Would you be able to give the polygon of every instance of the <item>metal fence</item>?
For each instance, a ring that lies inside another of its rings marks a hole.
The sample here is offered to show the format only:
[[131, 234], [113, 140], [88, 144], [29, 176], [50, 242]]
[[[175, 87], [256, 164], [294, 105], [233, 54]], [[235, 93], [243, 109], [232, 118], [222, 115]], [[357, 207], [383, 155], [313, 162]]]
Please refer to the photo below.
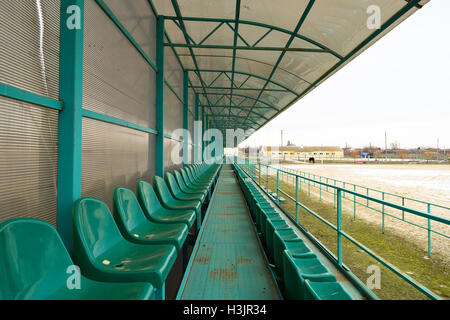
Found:
[[[446, 217], [438, 216], [431, 213], [433, 207], [447, 210], [448, 215], [450, 212], [450, 208], [422, 201], [396, 195], [356, 185], [303, 172], [298, 172], [292, 169], [283, 169], [258, 163], [250, 163], [247, 158], [239, 161], [235, 158], [236, 163], [279, 204], [284, 200], [282, 195], [295, 203], [295, 221], [298, 225], [298, 215], [300, 207], [336, 232], [337, 238], [337, 254], [336, 259], [339, 266], [343, 267], [342, 240], [345, 238], [422, 293], [432, 299], [441, 299], [436, 294], [407, 275], [385, 260], [342, 230], [342, 199], [352, 200], [354, 204], [354, 213], [356, 217], [356, 204], [362, 205], [377, 212], [381, 213], [383, 233], [385, 226], [385, 217], [389, 216], [423, 229], [428, 231], [428, 253], [431, 254], [431, 234], [434, 233], [449, 239], [450, 235], [431, 229], [431, 221], [450, 226], [450, 220]], [[318, 188], [320, 198], [322, 198], [322, 192], [332, 193], [336, 210], [336, 225], [322, 217], [299, 201], [299, 192], [305, 191], [310, 196], [312, 188]], [[426, 219], [428, 223], [426, 228], [405, 219], [405, 213], [414, 215]], [[295, 197], [282, 189], [281, 182], [291, 182], [295, 188]], [[425, 211], [410, 208], [406, 205], [407, 200], [424, 205]], [[269, 188], [269, 176], [274, 176], [276, 180], [276, 189], [273, 193]], [[386, 194], [401, 199], [402, 204], [386, 201]], [[403, 220], [387, 212], [388, 208], [401, 212]], [[381, 199], [370, 193], [381, 193]], [[373, 204], [381, 205], [381, 210], [375, 208]]]

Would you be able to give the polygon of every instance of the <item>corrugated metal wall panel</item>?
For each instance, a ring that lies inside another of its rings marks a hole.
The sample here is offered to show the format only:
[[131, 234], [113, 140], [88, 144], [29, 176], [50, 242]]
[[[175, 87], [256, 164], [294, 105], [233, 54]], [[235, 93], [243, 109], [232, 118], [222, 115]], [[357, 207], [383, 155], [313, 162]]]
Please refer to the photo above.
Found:
[[180, 150], [181, 144], [180, 142], [171, 139], [165, 138], [164, 141], [164, 152], [165, 160], [164, 162], [165, 170], [170, 171], [171, 171], [178, 168], [183, 164], [179, 163], [182, 162], [182, 153], [177, 153], [177, 150]]
[[0, 97], [0, 222], [14, 217], [28, 217], [46, 220], [56, 226], [56, 187], [57, 165], [58, 111], [18, 101], [4, 97]]
[[86, 0], [85, 7], [85, 41], [83, 101], [83, 108], [118, 118], [147, 127], [155, 129], [155, 73], [147, 62], [96, 3], [92, 0]]
[[165, 134], [171, 134], [175, 130], [183, 128], [183, 104], [177, 97], [170, 89], [167, 85], [165, 85], [164, 98], [164, 106], [165, 104], [164, 112]]
[[121, 186], [129, 188], [136, 192], [136, 185], [139, 180], [145, 180], [151, 183], [155, 172], [154, 160], [155, 140], [155, 135], [87, 118], [83, 118], [82, 181], [82, 197], [94, 197], [105, 201], [112, 210], [114, 188]]
[[59, 92], [59, 29], [60, 1], [56, 0], [34, 1], [12, 0], [2, 0], [0, 14], [0, 66], [0, 82], [58, 100]]
[[[171, 84], [179, 96], [182, 97], [183, 95], [183, 70], [172, 48], [168, 47], [165, 47], [165, 77], [167, 81]], [[168, 42], [167, 38], [164, 40]]]
[[152, 61], [152, 62], [156, 64], [156, 46], [154, 45], [156, 40], [156, 19], [147, 0], [135, 0], [131, 1], [115, 0], [106, 0], [105, 2], [128, 31]]

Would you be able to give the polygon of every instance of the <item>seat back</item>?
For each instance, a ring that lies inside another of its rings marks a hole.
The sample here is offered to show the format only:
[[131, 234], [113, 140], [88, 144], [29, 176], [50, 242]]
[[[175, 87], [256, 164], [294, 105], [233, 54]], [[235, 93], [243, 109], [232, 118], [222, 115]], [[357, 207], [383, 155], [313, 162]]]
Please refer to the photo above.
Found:
[[138, 183], [137, 192], [138, 196], [138, 200], [145, 215], [149, 218], [153, 215], [152, 214], [162, 209], [163, 208], [151, 184], [145, 181], [139, 181]]
[[188, 186], [193, 184], [193, 181], [191, 181], [190, 177], [189, 177], [185, 168], [181, 168], [180, 171], [180, 172], [183, 178], [186, 185], [188, 185]]
[[62, 241], [57, 232], [52, 225], [44, 221], [40, 220], [25, 218], [7, 220], [0, 225], [0, 300], [23, 299], [32, 298], [43, 299], [57, 289], [66, 285], [67, 277], [67, 266], [74, 265]]
[[168, 203], [174, 200], [165, 182], [161, 177], [157, 176], [155, 176], [153, 181], [154, 185], [155, 192], [162, 203]]
[[197, 182], [193, 175], [192, 174], [190, 169], [188, 168], [190, 167], [188, 167], [184, 168], [184, 169], [187, 175], [192, 183], [196, 183]]
[[138, 201], [134, 193], [130, 189], [119, 187], [114, 190], [114, 217], [117, 225], [124, 236], [128, 237], [132, 231], [138, 226], [144, 223], [148, 222], [148, 220], [144, 214]]
[[95, 198], [82, 198], [75, 203], [74, 208], [73, 222], [74, 232], [74, 254], [80, 259], [86, 258], [92, 261], [96, 259], [100, 255], [120, 242], [124, 240], [119, 230], [109, 209], [105, 203]]
[[183, 192], [180, 189], [174, 177], [171, 173], [167, 172], [165, 175], [168, 188], [169, 188], [172, 193], [172, 195], [176, 197], [181, 196], [181, 197], [183, 196]]
[[174, 174], [175, 178], [178, 183], [179, 186], [182, 191], [187, 191], [188, 189], [188, 188], [183, 179], [180, 172], [178, 170], [174, 170]]

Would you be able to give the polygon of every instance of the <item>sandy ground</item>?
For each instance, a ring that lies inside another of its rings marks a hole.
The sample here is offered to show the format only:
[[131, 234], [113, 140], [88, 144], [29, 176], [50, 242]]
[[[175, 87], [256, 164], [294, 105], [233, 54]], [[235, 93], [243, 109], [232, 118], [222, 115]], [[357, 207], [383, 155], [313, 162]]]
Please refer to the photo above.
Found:
[[[390, 193], [405, 197], [429, 202], [446, 207], [450, 207], [450, 165], [419, 165], [415, 164], [377, 165], [329, 164], [325, 165], [319, 164], [305, 164], [301, 165], [284, 165], [286, 167], [328, 178], [356, 184], [360, 186]], [[412, 240], [427, 251], [428, 231], [387, 216], [385, 222], [386, 230], [392, 230]], [[432, 252], [438, 252], [450, 262], [450, 239], [431, 233], [431, 244]], [[362, 218], [380, 225], [381, 231], [381, 214], [358, 204], [357, 209], [357, 217]], [[450, 236], [450, 226], [432, 220], [430, 228]], [[407, 220], [427, 228], [428, 223], [427, 219], [406, 213], [403, 217]], [[405, 206], [427, 213], [427, 205], [405, 199]], [[440, 216], [450, 219], [450, 210], [431, 206], [431, 213]], [[349, 213], [353, 214], [353, 202], [349, 200], [343, 200], [343, 207]], [[390, 202], [401, 204], [401, 198], [397, 198], [386, 195], [385, 200]], [[389, 208], [385, 211], [399, 217], [403, 216], [401, 211]], [[333, 204], [333, 195], [322, 192], [323, 198]], [[381, 199], [381, 193], [370, 191], [369, 196]], [[320, 193], [317, 188], [310, 188], [315, 197]], [[381, 205], [371, 203], [370, 205], [381, 210]], [[365, 190], [357, 188], [357, 192], [365, 192]], [[353, 189], [353, 185], [348, 188]], [[360, 198], [359, 202], [364, 201]]]

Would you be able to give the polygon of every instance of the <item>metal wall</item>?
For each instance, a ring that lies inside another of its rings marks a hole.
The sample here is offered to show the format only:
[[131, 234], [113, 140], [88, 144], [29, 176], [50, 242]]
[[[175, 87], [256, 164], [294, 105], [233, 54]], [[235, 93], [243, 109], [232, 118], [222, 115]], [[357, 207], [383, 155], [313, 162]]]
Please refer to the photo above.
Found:
[[59, 87], [59, 14], [60, 9], [59, 0], [31, 1], [9, 0], [0, 0], [0, 74], [0, 82], [12, 86], [55, 99], [58, 99]]
[[46, 220], [56, 226], [56, 191], [58, 124], [58, 111], [18, 101], [4, 97], [0, 97], [0, 222], [14, 217], [28, 217]]
[[[113, 22], [93, 0], [86, 0], [85, 7], [85, 23], [83, 89], [83, 108], [111, 116], [147, 127], [155, 128], [155, 72], [142, 56], [133, 46]], [[155, 29], [147, 31], [155, 35]], [[154, 23], [147, 27], [154, 27]]]
[[[58, 111], [9, 98], [0, 96], [0, 222], [14, 217], [29, 217], [43, 219], [56, 226], [56, 187], [58, 128]], [[58, 100], [59, 93], [59, 17], [60, 9], [58, 0], [35, 1], [0, 0], [0, 83]]]
[[154, 163], [155, 135], [112, 124], [107, 123], [100, 121], [86, 118], [83, 120], [82, 143], [83, 147], [82, 154], [82, 196], [87, 197], [94, 197], [105, 201], [112, 210], [114, 188], [120, 186], [125, 187], [136, 191], [137, 181], [144, 180], [152, 183], [155, 170]]
[[[85, 7], [84, 69], [83, 98], [83, 108], [152, 129], [156, 128], [155, 117], [155, 72], [145, 59], [95, 1], [86, 0]], [[155, 135], [113, 124], [87, 118], [83, 118], [82, 145], [82, 196], [102, 199], [112, 209], [114, 189], [119, 186], [130, 188], [135, 191], [138, 180], [146, 180], [151, 182], [155, 172]], [[117, 18], [130, 32], [148, 56], [154, 58], [155, 54], [154, 47], [150, 42], [156, 38], [155, 19], [147, 3], [140, 1], [127, 2], [111, 0], [106, 3]]]
[[[156, 19], [147, 0], [104, 0], [105, 8], [94, 0], [85, 0], [83, 87], [82, 108], [90, 112], [82, 119], [82, 157], [81, 196], [103, 199], [111, 208], [114, 187], [123, 186], [135, 190], [137, 181], [143, 179], [152, 182], [155, 170], [156, 123], [156, 73], [152, 65], [156, 60]], [[44, 107], [0, 96], [0, 221], [13, 217], [26, 216], [44, 219], [56, 225], [58, 144], [58, 110]], [[57, 103], [59, 99], [59, 88], [60, 0], [23, 1], [19, 0], [0, 0], [1, 7], [0, 16], [0, 84], [10, 86], [36, 94], [48, 98]], [[164, 142], [166, 171], [180, 166], [176, 161], [182, 158], [182, 154], [175, 155], [181, 144], [174, 131], [183, 127], [183, 69], [171, 48], [165, 48], [165, 137]], [[193, 101], [189, 118], [190, 131], [193, 135]], [[130, 37], [134, 39], [139, 49], [130, 41]], [[194, 152], [190, 140], [189, 153]], [[126, 31], [120, 29], [118, 24], [122, 25]]]
[[[184, 106], [181, 100], [183, 96], [183, 71], [172, 49], [167, 47], [165, 50], [165, 79], [171, 84], [172, 89], [167, 85], [165, 85], [164, 98], [164, 124], [165, 134], [172, 136], [176, 139], [182, 138], [182, 136], [175, 135], [175, 130], [183, 128], [183, 110]], [[181, 142], [168, 138], [164, 140], [165, 159], [164, 164], [166, 170], [172, 170], [180, 166], [178, 163], [180, 158], [178, 151], [181, 147]]]

